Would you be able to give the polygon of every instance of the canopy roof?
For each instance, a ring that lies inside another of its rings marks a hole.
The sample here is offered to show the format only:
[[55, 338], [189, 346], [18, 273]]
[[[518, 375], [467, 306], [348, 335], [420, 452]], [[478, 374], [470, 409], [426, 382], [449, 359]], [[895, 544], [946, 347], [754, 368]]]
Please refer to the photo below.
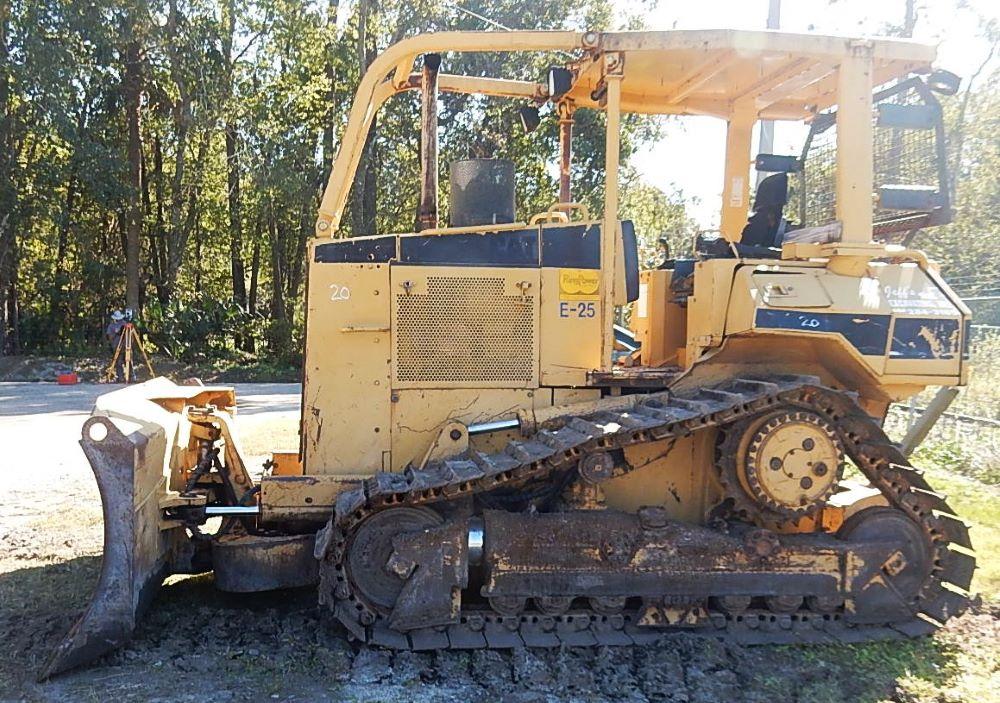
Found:
[[[906, 40], [855, 38], [770, 31], [721, 30], [638, 32], [519, 31], [501, 32], [445, 32], [422, 34], [402, 40], [381, 53], [368, 68], [359, 86], [320, 207], [316, 235], [329, 236], [337, 232], [349, 191], [373, 117], [388, 98], [398, 93], [422, 88], [422, 74], [413, 72], [417, 58], [427, 53], [562, 52], [574, 76], [568, 93], [550, 97], [545, 86], [534, 81], [514, 80], [501, 76], [439, 75], [437, 84], [440, 91], [499, 96], [542, 102], [555, 98], [571, 107], [605, 109], [604, 84], [608, 70], [615, 71], [614, 89], [621, 97], [608, 112], [617, 121], [619, 112], [710, 115], [730, 121], [727, 143], [727, 183], [736, 184], [737, 169], [748, 170], [749, 131], [755, 118], [805, 120], [837, 103], [838, 96], [848, 96], [839, 121], [838, 139], [847, 144], [871, 144], [871, 88], [914, 72], [929, 72], [936, 53], [933, 47]], [[857, 193], [870, 200], [871, 151], [866, 152], [849, 155], [860, 167], [840, 170], [838, 191]], [[730, 197], [733, 222], [744, 217], [745, 194]], [[852, 183], [846, 174], [866, 172], [867, 183]], [[746, 189], [745, 173], [739, 181], [741, 191]], [[867, 229], [861, 224], [850, 229], [870, 231], [870, 220]], [[608, 182], [617, 180], [617, 173], [607, 175]], [[851, 209], [838, 200], [845, 212]]]
[[873, 59], [872, 84], [876, 86], [910, 73], [929, 71], [936, 54], [933, 46], [895, 39], [865, 39], [769, 31], [713, 30], [676, 30], [675, 31], [601, 33], [597, 50], [569, 66], [579, 73], [568, 96], [578, 107], [599, 107], [593, 95], [601, 80], [604, 55], [615, 51], [624, 54], [621, 110], [642, 113], [702, 114], [728, 117], [735, 102], [752, 100], [761, 118], [801, 119], [835, 104], [837, 91], [837, 68], [842, 59], [870, 47]]

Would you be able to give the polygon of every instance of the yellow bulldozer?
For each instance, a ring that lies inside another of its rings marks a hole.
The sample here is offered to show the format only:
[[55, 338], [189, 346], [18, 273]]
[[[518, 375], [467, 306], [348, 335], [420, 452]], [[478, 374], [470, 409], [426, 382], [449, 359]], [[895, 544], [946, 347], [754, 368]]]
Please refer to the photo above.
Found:
[[[277, 453], [261, 473], [246, 467], [233, 421], [238, 406], [232, 389], [154, 380], [103, 395], [83, 428], [82, 445], [99, 483], [105, 518], [104, 564], [92, 603], [49, 661], [45, 676], [69, 669], [123, 644], [167, 575], [213, 572], [216, 588], [239, 593], [315, 585], [320, 606], [358, 643], [413, 650], [643, 644], [677, 629], [746, 644], [853, 641], [927, 634], [966, 607], [976, 561], [966, 526], [881, 428], [889, 406], [932, 386], [962, 386], [967, 376], [970, 313], [924, 254], [907, 246], [915, 232], [951, 217], [939, 96], [956, 92], [958, 77], [933, 68], [934, 48], [908, 41], [728, 30], [648, 32], [442, 32], [407, 38], [378, 56], [360, 82], [308, 249], [307, 324], [299, 452]], [[640, 271], [636, 227], [619, 216], [620, 124], [625, 113], [713, 116], [728, 123], [719, 234], [698, 236], [692, 254]], [[512, 162], [477, 158], [449, 164], [448, 225], [439, 222], [438, 105], [440, 91], [518, 101], [529, 128], [545, 105], [559, 121], [559, 192], [546, 212], [517, 213]], [[337, 236], [370, 123], [388, 98], [409, 90], [421, 95], [420, 203], [415, 233]], [[603, 211], [595, 216], [571, 197], [574, 114], [600, 110], [605, 131]], [[446, 72], [446, 57], [473, 52], [539, 52], [560, 58], [538, 82]], [[752, 154], [750, 134], [759, 120], [793, 120], [809, 126], [805, 148], [800, 155]], [[769, 175], [751, 192], [751, 166]]]

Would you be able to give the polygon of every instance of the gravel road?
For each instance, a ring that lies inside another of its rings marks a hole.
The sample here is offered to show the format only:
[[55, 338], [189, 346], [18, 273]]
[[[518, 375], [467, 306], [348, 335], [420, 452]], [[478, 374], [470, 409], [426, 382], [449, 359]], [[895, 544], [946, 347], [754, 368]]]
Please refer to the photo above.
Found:
[[[98, 491], [88, 464], [78, 444], [81, 428], [99, 395], [121, 387], [117, 385], [85, 384], [70, 386], [42, 383], [0, 383], [0, 445], [7, 460], [0, 470], [0, 492], [9, 499], [0, 502], [0, 530], [9, 529], [19, 521], [37, 519], [63, 502], [63, 497], [54, 494], [54, 486], [63, 494], [72, 494], [79, 502], [100, 505]], [[299, 409], [300, 384], [238, 384], [238, 425], [245, 435], [263, 424], [284, 429], [284, 442], [295, 445], [295, 424]]]

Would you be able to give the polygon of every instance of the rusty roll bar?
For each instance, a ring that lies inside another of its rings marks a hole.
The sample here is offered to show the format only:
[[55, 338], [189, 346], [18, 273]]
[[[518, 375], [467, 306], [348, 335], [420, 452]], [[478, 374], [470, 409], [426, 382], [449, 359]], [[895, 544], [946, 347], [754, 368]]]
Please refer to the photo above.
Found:
[[421, 151], [420, 156], [421, 178], [421, 188], [416, 227], [418, 231], [436, 228], [438, 222], [438, 78], [441, 61], [440, 54], [430, 53], [424, 55], [422, 75], [421, 112]]
[[571, 190], [572, 135], [574, 123], [573, 108], [568, 101], [563, 101], [558, 104], [560, 151], [559, 182], [559, 203], [572, 203]]

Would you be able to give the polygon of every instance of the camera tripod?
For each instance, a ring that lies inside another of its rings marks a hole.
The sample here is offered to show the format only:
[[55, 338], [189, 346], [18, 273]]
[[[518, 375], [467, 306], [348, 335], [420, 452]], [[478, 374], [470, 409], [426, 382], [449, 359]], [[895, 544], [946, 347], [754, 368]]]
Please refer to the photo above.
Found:
[[129, 383], [135, 380], [135, 368], [133, 350], [137, 347], [142, 356], [151, 378], [156, 376], [150, 360], [145, 350], [138, 332], [133, 322], [127, 322], [122, 328], [116, 348], [110, 364], [103, 379], [107, 382], [114, 382], [118, 376], [118, 365], [121, 358], [121, 368], [125, 383]]

